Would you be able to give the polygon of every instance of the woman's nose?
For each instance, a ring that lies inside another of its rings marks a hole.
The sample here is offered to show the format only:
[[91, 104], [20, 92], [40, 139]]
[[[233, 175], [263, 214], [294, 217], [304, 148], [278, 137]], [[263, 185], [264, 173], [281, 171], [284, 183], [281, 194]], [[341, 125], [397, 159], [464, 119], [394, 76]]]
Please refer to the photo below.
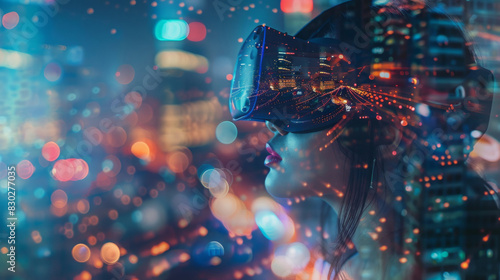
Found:
[[274, 133], [278, 133], [282, 135], [283, 136], [289, 133], [285, 131], [278, 126], [269, 121], [266, 121], [266, 125], [271, 132]]

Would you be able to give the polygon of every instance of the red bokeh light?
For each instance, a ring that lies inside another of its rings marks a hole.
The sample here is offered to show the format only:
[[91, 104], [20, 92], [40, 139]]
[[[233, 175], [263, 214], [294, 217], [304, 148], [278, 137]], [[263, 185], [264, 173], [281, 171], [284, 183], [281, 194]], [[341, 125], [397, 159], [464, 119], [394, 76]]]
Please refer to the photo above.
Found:
[[45, 144], [42, 149], [42, 156], [48, 161], [53, 161], [57, 159], [59, 157], [60, 153], [60, 149], [58, 145], [54, 142], [49, 142]]
[[312, 12], [313, 8], [313, 0], [282, 0], [281, 3], [281, 10], [285, 13], [299, 13], [297, 12], [304, 13], [308, 13]]
[[207, 32], [206, 28], [204, 24], [200, 22], [193, 22], [189, 24], [189, 35], [188, 33], [187, 39], [194, 42], [198, 42], [204, 40], [206, 37]]
[[11, 29], [15, 28], [18, 24], [20, 19], [18, 13], [16, 12], [10, 12], [5, 14], [4, 14], [2, 18], [2, 25], [7, 29]]
[[71, 158], [66, 160], [58, 160], [54, 165], [52, 172], [56, 180], [65, 182], [68, 181], [72, 181], [83, 180], [89, 174], [89, 169], [88, 165], [84, 160], [80, 159]]

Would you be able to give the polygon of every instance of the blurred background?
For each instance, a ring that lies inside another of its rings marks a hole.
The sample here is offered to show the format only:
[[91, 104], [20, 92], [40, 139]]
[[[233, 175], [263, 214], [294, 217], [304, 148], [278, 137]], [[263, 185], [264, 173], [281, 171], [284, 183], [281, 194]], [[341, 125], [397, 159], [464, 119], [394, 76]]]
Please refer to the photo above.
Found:
[[[16, 193], [16, 273], [6, 269], [9, 229], [3, 225], [0, 229], [0, 279], [268, 279], [309, 279], [319, 233], [319, 204], [313, 200], [277, 200], [269, 197], [262, 183], [268, 170], [264, 165], [265, 143], [273, 136], [262, 123], [243, 122], [232, 123], [228, 109], [229, 90], [238, 51], [251, 30], [262, 23], [292, 35], [322, 11], [344, 1], [328, 0], [101, 0], [2, 0], [0, 4], [0, 204], [3, 222], [7, 220], [7, 167], [17, 166]], [[450, 0], [431, 3], [463, 21], [477, 47], [484, 67], [493, 71], [498, 81], [500, 66], [500, 2], [493, 0]], [[499, 103], [496, 97], [487, 135], [477, 144], [471, 159], [494, 186], [500, 179], [500, 143]]]

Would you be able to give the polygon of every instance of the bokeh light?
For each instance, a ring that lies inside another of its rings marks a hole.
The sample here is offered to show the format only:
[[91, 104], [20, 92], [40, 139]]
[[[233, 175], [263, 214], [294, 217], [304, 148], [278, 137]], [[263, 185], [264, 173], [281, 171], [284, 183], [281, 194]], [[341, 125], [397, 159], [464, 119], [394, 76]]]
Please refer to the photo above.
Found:
[[91, 253], [91, 252], [88, 246], [80, 243], [80, 244], [75, 245], [72, 250], [72, 255], [75, 260], [82, 263], [86, 262], [90, 259]]
[[255, 217], [256, 222], [259, 227], [264, 235], [270, 240], [278, 240], [282, 238], [285, 234], [285, 228], [283, 224], [280, 220], [276, 215], [276, 214], [270, 211], [258, 211]]
[[238, 133], [238, 132], [237, 128], [235, 124], [229, 121], [224, 121], [219, 124], [216, 129], [216, 136], [219, 142], [223, 143], [224, 144], [230, 144], [234, 142], [237, 137]]
[[189, 33], [187, 37], [188, 41], [198, 42], [202, 41], [205, 39], [207, 32], [206, 27], [203, 23], [199, 22], [193, 22], [189, 23]]
[[115, 79], [121, 84], [125, 85], [131, 83], [133, 80], [135, 75], [135, 71], [133, 67], [131, 65], [125, 64], [120, 66], [119, 66], [116, 72], [115, 73]]
[[132, 145], [131, 150], [132, 154], [141, 159], [148, 159], [150, 155], [150, 151], [149, 147], [145, 142], [139, 141], [137, 142], [136, 142]]
[[62, 74], [62, 70], [61, 66], [58, 63], [52, 62], [48, 64], [47, 65], [44, 70], [44, 75], [47, 80], [51, 82], [54, 82], [60, 79]]
[[104, 244], [101, 248], [101, 252], [100, 254], [102, 259], [106, 264], [111, 265], [115, 263], [119, 260], [120, 256], [120, 250], [118, 246], [114, 243], [113, 242], [109, 242]]
[[156, 24], [155, 31], [155, 35], [158, 40], [165, 41], [180, 41], [185, 40], [189, 33], [189, 26], [186, 21], [182, 20], [161, 20]]
[[16, 12], [11, 12], [4, 14], [2, 18], [2, 22], [3, 26], [7, 29], [12, 29], [16, 27], [18, 25], [19, 21], [19, 14]]
[[48, 161], [53, 161], [57, 159], [59, 157], [60, 153], [60, 149], [58, 145], [54, 142], [49, 142], [45, 144], [42, 149], [42, 156]]
[[285, 13], [308, 13], [312, 12], [313, 8], [313, 0], [281, 0], [281, 5], [280, 3], [281, 10]]
[[17, 164], [17, 172], [20, 178], [25, 179], [26, 179], [30, 178], [33, 174], [35, 170], [35, 168], [32, 163], [28, 160], [23, 160]]

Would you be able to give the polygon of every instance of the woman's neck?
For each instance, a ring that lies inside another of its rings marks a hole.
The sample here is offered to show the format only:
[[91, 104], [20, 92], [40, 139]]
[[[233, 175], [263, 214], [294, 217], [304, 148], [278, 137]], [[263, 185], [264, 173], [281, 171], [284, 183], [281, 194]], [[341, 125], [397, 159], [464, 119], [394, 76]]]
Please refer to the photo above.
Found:
[[[383, 279], [388, 277], [385, 274], [385, 269], [395, 256], [391, 251], [395, 239], [393, 235], [395, 231], [392, 211], [383, 211], [384, 208], [375, 201], [365, 206], [366, 210], [363, 213], [358, 226], [351, 240], [359, 254], [351, 259], [342, 267], [342, 271], [350, 276], [351, 279], [367, 279], [365, 275], [370, 275], [371, 279]], [[338, 198], [324, 196], [323, 198], [334, 210], [338, 214], [340, 210], [340, 202]]]

